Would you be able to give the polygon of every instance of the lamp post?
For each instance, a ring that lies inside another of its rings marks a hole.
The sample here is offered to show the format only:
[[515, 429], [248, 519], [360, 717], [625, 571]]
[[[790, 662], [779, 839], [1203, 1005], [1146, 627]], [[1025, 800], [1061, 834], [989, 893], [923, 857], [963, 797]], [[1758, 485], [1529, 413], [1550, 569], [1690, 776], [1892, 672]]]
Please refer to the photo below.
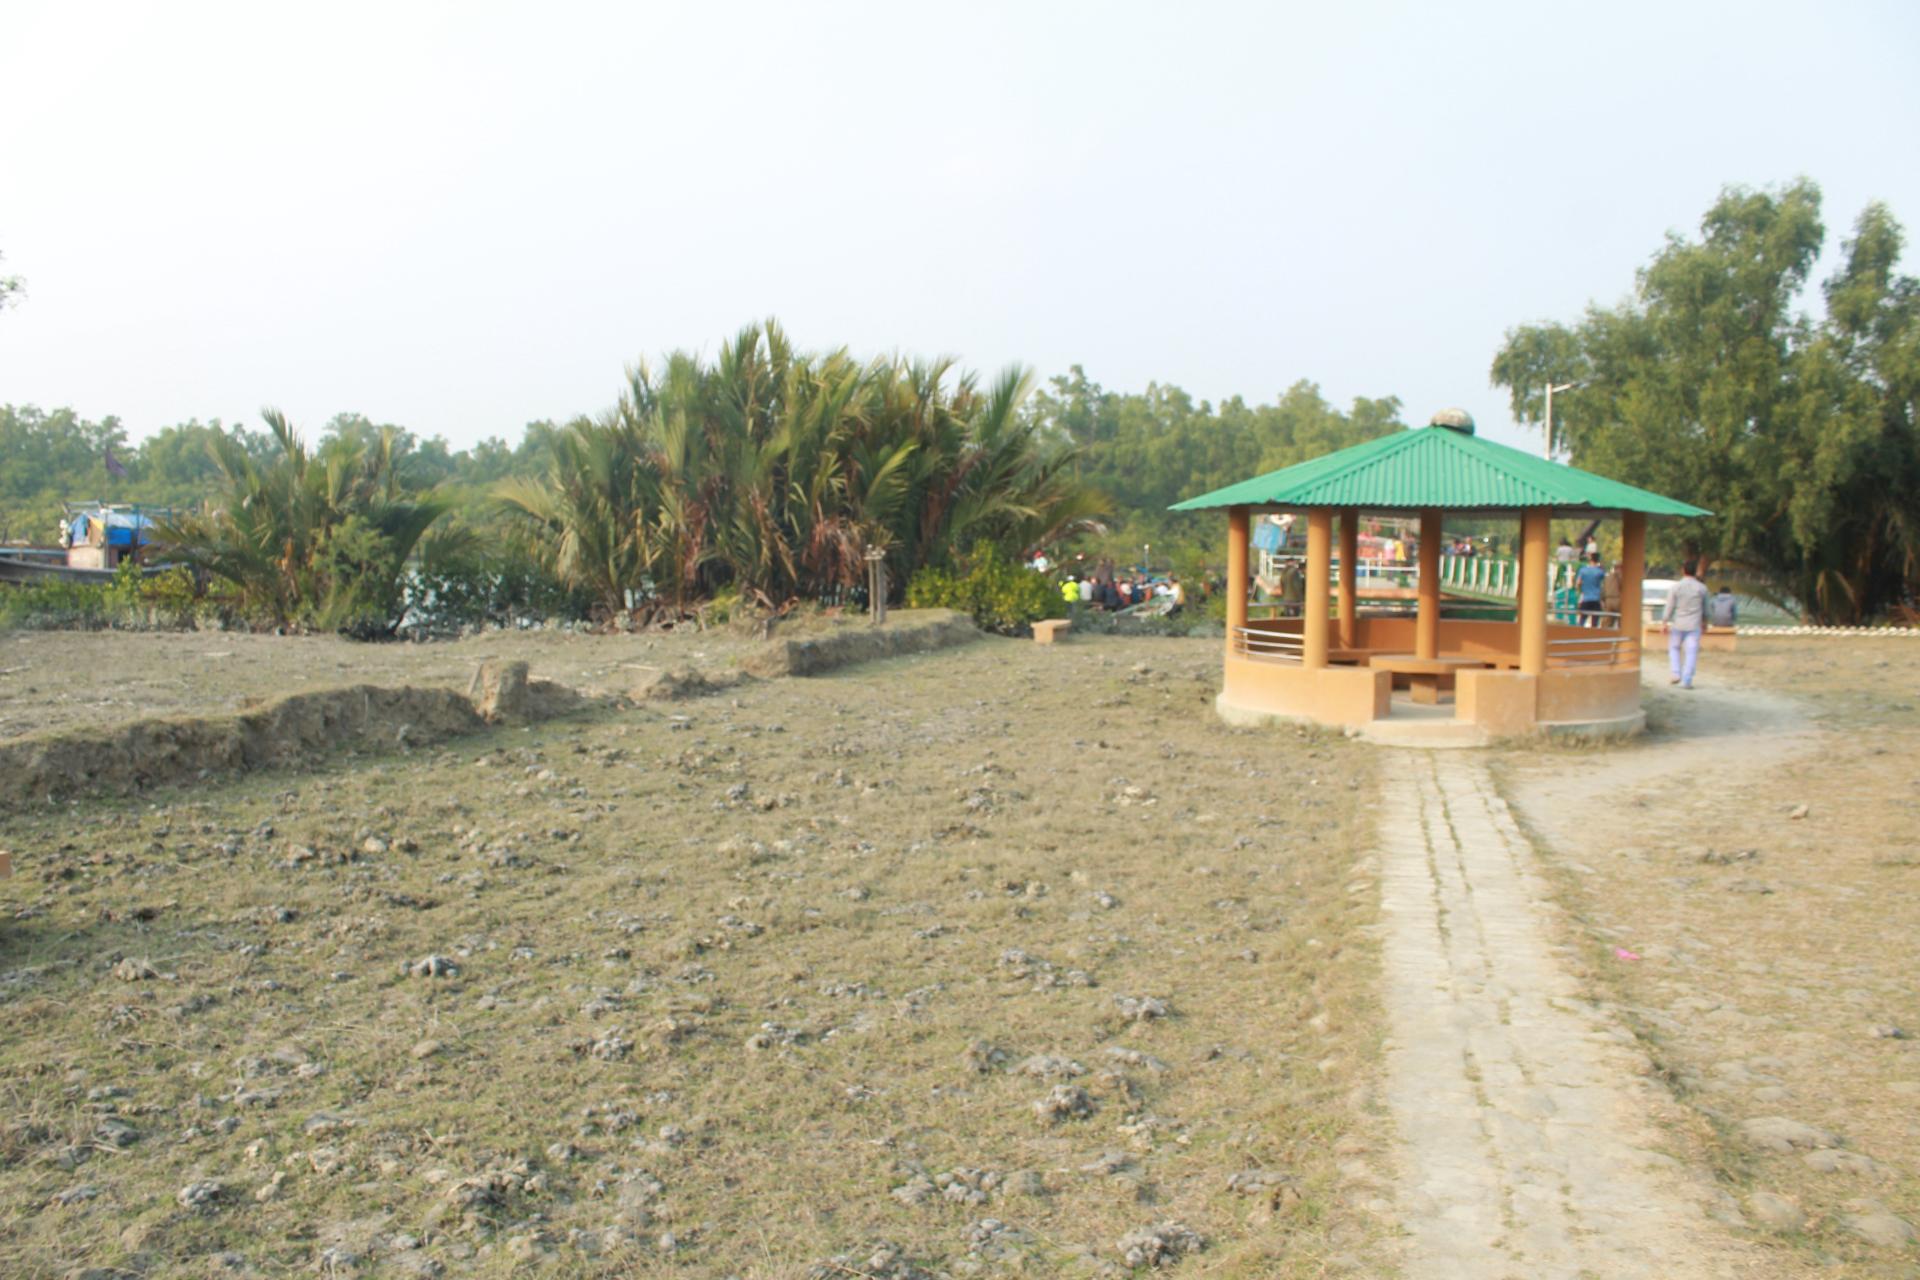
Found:
[[1554, 452], [1553, 421], [1553, 397], [1555, 393], [1577, 388], [1580, 384], [1572, 382], [1556, 385], [1549, 381], [1545, 389], [1545, 438], [1544, 457], [1549, 461], [1553, 460]]

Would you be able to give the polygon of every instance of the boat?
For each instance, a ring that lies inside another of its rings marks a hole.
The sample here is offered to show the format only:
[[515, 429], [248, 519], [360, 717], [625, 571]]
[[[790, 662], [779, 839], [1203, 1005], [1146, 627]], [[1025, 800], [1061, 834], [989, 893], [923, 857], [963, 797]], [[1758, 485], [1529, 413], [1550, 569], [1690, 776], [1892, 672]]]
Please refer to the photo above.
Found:
[[[48, 557], [43, 548], [21, 547], [0, 548], [0, 582], [30, 585], [58, 582], [99, 584], [114, 581], [118, 570], [71, 566], [63, 560]], [[173, 566], [166, 564], [140, 565], [141, 576], [150, 577], [163, 573]]]
[[31, 585], [53, 582], [98, 583], [112, 581], [124, 561], [135, 561], [144, 577], [164, 572], [171, 565], [149, 561], [159, 549], [153, 538], [159, 527], [173, 517], [173, 508], [96, 502], [63, 502], [59, 546], [16, 545], [0, 547], [0, 581]]

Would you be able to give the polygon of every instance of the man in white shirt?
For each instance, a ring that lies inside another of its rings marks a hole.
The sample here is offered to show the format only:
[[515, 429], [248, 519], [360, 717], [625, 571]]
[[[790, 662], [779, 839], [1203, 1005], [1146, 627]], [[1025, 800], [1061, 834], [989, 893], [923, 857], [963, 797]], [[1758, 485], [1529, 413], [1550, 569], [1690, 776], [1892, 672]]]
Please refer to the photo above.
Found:
[[1709, 596], [1707, 589], [1697, 576], [1698, 561], [1690, 559], [1683, 564], [1683, 577], [1669, 592], [1663, 611], [1668, 630], [1671, 683], [1686, 689], [1692, 689]]

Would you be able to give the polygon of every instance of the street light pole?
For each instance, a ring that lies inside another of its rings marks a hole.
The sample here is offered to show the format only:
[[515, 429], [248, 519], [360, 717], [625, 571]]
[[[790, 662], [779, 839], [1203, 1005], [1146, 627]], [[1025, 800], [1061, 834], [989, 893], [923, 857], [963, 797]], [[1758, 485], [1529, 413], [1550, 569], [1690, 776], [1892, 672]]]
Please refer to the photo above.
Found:
[[1550, 382], [1545, 387], [1545, 436], [1544, 457], [1549, 461], [1553, 461], [1554, 451], [1553, 422], [1553, 396], [1558, 392], [1574, 389], [1580, 384], [1572, 383], [1555, 385]]

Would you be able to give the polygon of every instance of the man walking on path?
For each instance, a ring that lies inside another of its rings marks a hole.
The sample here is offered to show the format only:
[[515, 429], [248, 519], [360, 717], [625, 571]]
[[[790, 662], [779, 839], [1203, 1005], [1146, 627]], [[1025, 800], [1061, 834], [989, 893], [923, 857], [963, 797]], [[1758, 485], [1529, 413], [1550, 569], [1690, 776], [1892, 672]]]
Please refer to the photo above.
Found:
[[1697, 577], [1698, 561], [1689, 559], [1683, 564], [1683, 577], [1669, 592], [1663, 612], [1668, 631], [1671, 683], [1692, 689], [1708, 600], [1708, 591]]

